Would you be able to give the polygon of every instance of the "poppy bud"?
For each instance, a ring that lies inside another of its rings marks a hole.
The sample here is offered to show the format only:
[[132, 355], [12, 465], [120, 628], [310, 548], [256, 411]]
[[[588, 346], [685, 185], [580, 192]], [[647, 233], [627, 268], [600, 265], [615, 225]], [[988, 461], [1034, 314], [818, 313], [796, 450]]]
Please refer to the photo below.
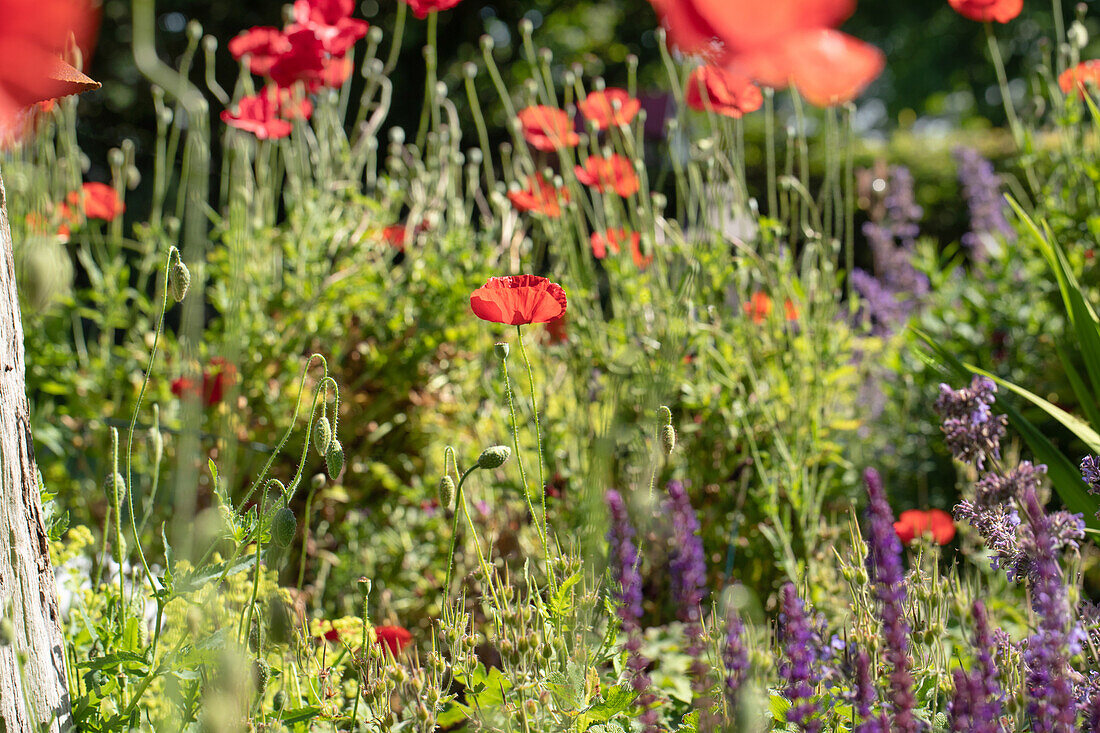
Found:
[[662, 446], [667, 455], [671, 455], [676, 445], [676, 435], [675, 430], [671, 424], [662, 426], [660, 434]]
[[272, 703], [273, 709], [277, 712], [281, 711], [285, 705], [285, 692], [281, 691], [276, 692], [273, 698]]
[[455, 499], [456, 489], [455, 483], [450, 475], [444, 475], [440, 481], [438, 493], [438, 498], [441, 506], [445, 508], [450, 508]]
[[125, 479], [120, 473], [116, 472], [107, 476], [104, 481], [104, 491], [107, 498], [113, 505], [117, 500], [118, 496], [125, 494]]
[[261, 633], [259, 624], [254, 618], [248, 636], [248, 643], [249, 649], [253, 652], [259, 652], [261, 641]]
[[367, 576], [363, 576], [358, 579], [357, 584], [360, 594], [365, 598], [369, 596], [372, 589], [372, 581]]
[[672, 415], [670, 410], [667, 406], [662, 405], [658, 409], [659, 424], [663, 426], [672, 424]]
[[497, 445], [486, 449], [482, 452], [477, 461], [478, 467], [482, 469], [493, 469], [502, 465], [508, 458], [510, 454], [510, 450], [507, 446]]
[[182, 301], [186, 295], [190, 286], [191, 276], [188, 268], [177, 255], [169, 270], [169, 287], [172, 295], [176, 302]]
[[253, 679], [255, 688], [258, 694], [262, 695], [265, 691], [270, 677], [270, 667], [264, 660], [256, 659], [253, 663]]
[[271, 533], [271, 539], [273, 543], [282, 548], [288, 547], [292, 542], [297, 531], [297, 521], [293, 511], [287, 507], [283, 507], [276, 511], [272, 520]]
[[321, 416], [315, 424], [314, 433], [314, 439], [316, 448], [319, 456], [325, 456], [328, 450], [332, 437], [332, 431], [330, 422], [326, 416]]
[[510, 348], [508, 344], [503, 342], [501, 342], [494, 345], [494, 354], [502, 361], [508, 358], [510, 352]]
[[474, 79], [477, 74], [477, 67], [473, 62], [468, 62], [463, 65], [462, 69], [464, 76], [468, 79]]
[[342, 470], [344, 465], [344, 452], [339, 440], [334, 437], [329, 446], [325, 456], [328, 473], [330, 478], [335, 480]]
[[1079, 50], [1088, 45], [1089, 39], [1089, 34], [1084, 24], [1079, 21], [1074, 21], [1068, 30], [1067, 37], [1071, 45]]

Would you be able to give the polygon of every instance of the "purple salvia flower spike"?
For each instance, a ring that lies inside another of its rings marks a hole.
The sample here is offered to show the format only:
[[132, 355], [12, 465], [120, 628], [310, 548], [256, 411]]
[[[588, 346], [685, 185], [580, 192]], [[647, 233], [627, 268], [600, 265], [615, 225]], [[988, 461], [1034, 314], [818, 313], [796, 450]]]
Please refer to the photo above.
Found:
[[820, 655], [815, 647], [818, 641], [802, 603], [793, 584], [788, 583], [781, 590], [781, 607], [779, 631], [785, 654], [779, 672], [785, 683], [784, 692], [791, 704], [786, 717], [788, 722], [796, 724], [803, 733], [819, 733], [823, 724], [818, 715], [818, 707], [812, 698], [820, 676], [815, 663]]

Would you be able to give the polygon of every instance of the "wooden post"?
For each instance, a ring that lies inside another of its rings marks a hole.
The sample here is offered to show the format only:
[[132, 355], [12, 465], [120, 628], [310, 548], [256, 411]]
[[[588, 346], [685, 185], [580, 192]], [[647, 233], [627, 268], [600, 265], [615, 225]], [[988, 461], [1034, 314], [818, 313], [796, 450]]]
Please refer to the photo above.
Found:
[[8, 732], [72, 731], [73, 725], [64, 658], [60, 615], [53, 572], [48, 553], [48, 539], [42, 515], [26, 393], [23, 333], [15, 276], [13, 246], [3, 182], [0, 177], [0, 551], [0, 617], [11, 624], [12, 643], [0, 647], [0, 728]]

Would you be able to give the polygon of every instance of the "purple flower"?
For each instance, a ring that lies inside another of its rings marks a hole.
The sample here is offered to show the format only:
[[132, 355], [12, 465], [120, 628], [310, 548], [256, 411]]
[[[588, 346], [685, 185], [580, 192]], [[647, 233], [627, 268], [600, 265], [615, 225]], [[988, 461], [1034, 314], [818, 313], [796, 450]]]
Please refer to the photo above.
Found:
[[1076, 707], [1069, 665], [1071, 621], [1069, 605], [1057, 556], [1050, 518], [1046, 516], [1034, 493], [1030, 491], [1022, 498], [1034, 543], [1032, 596], [1039, 627], [1028, 639], [1024, 655], [1028, 701], [1027, 708], [1034, 733], [1060, 733], [1073, 731], [1076, 720]]
[[879, 474], [871, 467], [864, 472], [864, 480], [869, 499], [868, 514], [869, 520], [868, 559], [869, 573], [874, 581], [874, 594], [880, 604], [886, 659], [891, 669], [889, 679], [893, 711], [891, 730], [903, 733], [911, 733], [917, 730], [917, 721], [913, 714], [915, 702], [908, 650], [909, 625], [905, 617], [904, 608], [906, 592], [901, 556], [902, 548], [893, 526], [893, 513], [886, 498]]
[[[1088, 486], [1089, 493], [1094, 494], [1100, 494], [1100, 457], [1090, 454], [1083, 458], [1080, 463], [1080, 471], [1084, 480]], [[1100, 511], [1097, 515], [1100, 516]]]
[[956, 459], [982, 469], [987, 458], [1000, 460], [1000, 440], [1004, 435], [1007, 421], [1004, 415], [994, 415], [990, 408], [995, 399], [996, 385], [990, 379], [976, 375], [972, 380], [970, 387], [955, 390], [944, 384], [940, 384], [940, 394], [934, 406], [943, 419], [942, 426], [946, 444]]
[[991, 163], [973, 149], [959, 146], [952, 152], [957, 164], [959, 181], [969, 209], [971, 229], [962, 239], [962, 243], [969, 248], [973, 257], [978, 260], [984, 260], [989, 256], [987, 243], [991, 237], [998, 235], [1011, 240], [1014, 234], [1005, 217], [1005, 205], [1001, 192], [1001, 182]]
[[779, 616], [779, 637], [784, 646], [784, 658], [778, 671], [785, 682], [785, 694], [791, 704], [786, 716], [787, 721], [795, 724], [805, 733], [819, 733], [822, 723], [817, 716], [818, 706], [813, 700], [814, 691], [820, 677], [816, 664], [819, 653], [817, 646], [819, 642], [793, 584], [789, 583], [781, 589], [781, 612]]
[[870, 659], [866, 651], [861, 649], [856, 653], [855, 662], [855, 675], [853, 695], [853, 705], [861, 722], [854, 727], [852, 733], [888, 733], [889, 725], [885, 715], [881, 712], [876, 713], [872, 710], [878, 702], [878, 695], [873, 682], [870, 666]]
[[745, 644], [745, 628], [742, 620], [735, 607], [731, 604], [726, 617], [726, 633], [722, 649], [722, 657], [725, 674], [723, 693], [731, 710], [737, 707], [740, 691], [748, 674], [749, 668], [748, 650]]
[[706, 568], [703, 545], [699, 533], [700, 525], [684, 485], [678, 481], [671, 481], [667, 486], [668, 497], [664, 503], [664, 511], [670, 517], [672, 526], [672, 548], [670, 560], [670, 573], [673, 595], [678, 601], [678, 617], [686, 625], [687, 645], [686, 651], [693, 660], [690, 670], [693, 690], [701, 700], [709, 686], [707, 679], [708, 665], [703, 659], [705, 646], [700, 607], [706, 591]]
[[1047, 472], [1047, 468], [1044, 464], [1034, 465], [1028, 461], [1021, 461], [1019, 465], [1003, 474], [991, 473], [987, 474], [975, 484], [975, 500], [981, 507], [988, 507], [1019, 499], [1029, 490], [1038, 491]]
[[993, 657], [994, 642], [988, 626], [984, 606], [980, 601], [974, 601], [973, 610], [975, 629], [974, 642], [977, 658], [974, 668], [968, 673], [961, 669], [954, 670], [955, 691], [949, 705], [949, 720], [953, 731], [980, 733], [1001, 733], [1004, 729], [1001, 723], [1002, 707], [1002, 693], [998, 677], [998, 671]]

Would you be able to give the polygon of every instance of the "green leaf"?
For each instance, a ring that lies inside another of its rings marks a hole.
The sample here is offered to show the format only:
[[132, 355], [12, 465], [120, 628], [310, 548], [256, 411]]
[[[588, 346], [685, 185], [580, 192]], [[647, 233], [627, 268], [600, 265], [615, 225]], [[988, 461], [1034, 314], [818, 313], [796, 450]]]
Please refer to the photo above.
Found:
[[317, 716], [321, 712], [321, 708], [317, 706], [308, 706], [284, 711], [280, 716], [281, 721], [286, 724], [292, 725], [310, 720]]
[[575, 731], [585, 731], [594, 724], [608, 722], [617, 715], [625, 711], [635, 701], [636, 695], [631, 689], [620, 686], [613, 686], [605, 693], [603, 701], [591, 706], [575, 719]]
[[560, 619], [566, 615], [572, 608], [572, 598], [569, 593], [570, 589], [580, 581], [582, 576], [581, 572], [577, 571], [563, 582], [555, 594], [549, 605], [550, 612], [556, 618]]
[[1028, 400], [1045, 411], [1048, 415], [1057, 420], [1083, 442], [1095, 453], [1100, 453], [1100, 436], [1090, 427], [1086, 423], [1039, 396], [1015, 384], [1002, 379], [982, 369], [966, 364], [965, 366], [973, 372], [987, 377]]

